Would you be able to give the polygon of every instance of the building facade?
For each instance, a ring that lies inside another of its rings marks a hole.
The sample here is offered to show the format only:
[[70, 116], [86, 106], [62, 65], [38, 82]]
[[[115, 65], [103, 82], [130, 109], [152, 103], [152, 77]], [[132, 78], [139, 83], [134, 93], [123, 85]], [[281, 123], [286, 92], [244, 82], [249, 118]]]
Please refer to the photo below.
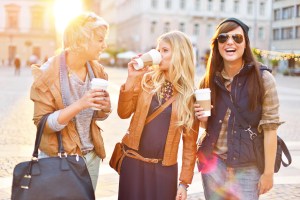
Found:
[[[204, 56], [205, 52], [209, 49], [210, 44], [210, 40], [219, 22], [228, 17], [235, 17], [240, 19], [246, 23], [250, 28], [249, 36], [253, 47], [264, 49], [270, 49], [271, 34], [271, 30], [272, 0], [142, 0], [118, 0], [114, 1], [102, 1], [102, 6], [101, 15], [109, 21], [113, 21], [116, 28], [115, 38], [111, 41], [115, 41], [117, 47], [138, 52], [144, 52], [156, 46], [156, 38], [163, 33], [172, 30], [179, 30], [184, 32], [189, 35], [192, 41], [199, 53], [199, 59]], [[110, 7], [114, 7], [115, 16], [111, 16], [111, 9], [106, 9]]]
[[23, 66], [30, 63], [28, 62], [39, 62], [48, 56], [52, 56], [56, 48], [55, 29], [52, 9], [48, 9], [53, 7], [53, 0], [45, 0], [41, 1], [37, 0], [18, 0], [14, 1], [4, 0], [0, 0], [0, 42], [1, 46], [0, 51], [0, 60], [2, 64], [8, 65], [12, 65], [15, 57], [20, 57]]
[[273, 0], [273, 19], [272, 28], [273, 38], [272, 43], [271, 50], [292, 53], [292, 52], [300, 54], [300, 0]]

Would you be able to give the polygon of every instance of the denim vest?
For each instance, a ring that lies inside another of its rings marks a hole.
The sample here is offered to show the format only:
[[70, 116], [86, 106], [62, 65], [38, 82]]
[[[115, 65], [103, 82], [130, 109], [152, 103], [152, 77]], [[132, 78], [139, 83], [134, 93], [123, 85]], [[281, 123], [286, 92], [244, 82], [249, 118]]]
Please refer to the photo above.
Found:
[[[251, 65], [247, 65], [235, 76], [231, 85], [231, 92], [227, 91], [225, 87], [220, 76], [215, 75], [214, 82], [217, 86], [217, 96], [216, 101], [214, 106], [215, 112], [212, 112], [212, 116], [208, 118], [207, 132], [206, 136], [200, 145], [202, 153], [210, 156], [218, 139], [223, 121], [228, 107], [223, 100], [221, 96], [227, 93], [229, 93], [237, 109], [251, 127], [251, 131], [258, 133], [257, 129], [261, 116], [262, 108], [260, 103], [256, 104], [258, 105], [255, 111], [250, 111], [248, 107], [249, 103], [248, 90], [248, 75], [250, 71], [255, 66]], [[226, 164], [230, 167], [242, 167], [246, 166], [255, 165], [255, 157], [253, 149], [253, 145], [248, 132], [243, 129], [237, 122], [235, 116], [233, 112], [231, 112], [228, 123], [227, 134], [227, 143], [228, 147]], [[260, 71], [267, 69], [263, 66]]]

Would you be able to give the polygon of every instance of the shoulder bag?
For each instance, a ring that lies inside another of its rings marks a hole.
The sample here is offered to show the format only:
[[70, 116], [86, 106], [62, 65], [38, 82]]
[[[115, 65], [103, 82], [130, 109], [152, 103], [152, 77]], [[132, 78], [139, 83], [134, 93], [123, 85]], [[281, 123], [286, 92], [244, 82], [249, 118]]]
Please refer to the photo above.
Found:
[[57, 199], [72, 200], [94, 200], [95, 196], [90, 176], [85, 163], [82, 157], [78, 155], [67, 155], [64, 150], [62, 142], [62, 137], [60, 132], [56, 132], [59, 144], [57, 157], [50, 157], [38, 159], [38, 150], [40, 143], [42, 134], [49, 114], [48, 114], [43, 117], [38, 125], [34, 149], [31, 161], [23, 162], [16, 165], [13, 172], [12, 194], [11, 197], [12, 200], [53, 200]]

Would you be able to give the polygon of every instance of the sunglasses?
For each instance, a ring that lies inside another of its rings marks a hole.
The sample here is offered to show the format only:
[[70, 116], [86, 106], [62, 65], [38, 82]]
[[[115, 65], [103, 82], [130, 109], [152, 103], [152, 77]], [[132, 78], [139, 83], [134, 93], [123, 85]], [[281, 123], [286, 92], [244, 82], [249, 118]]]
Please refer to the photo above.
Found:
[[217, 39], [219, 43], [224, 43], [229, 39], [230, 35], [231, 37], [235, 42], [239, 44], [243, 42], [243, 35], [241, 34], [232, 34], [222, 33], [218, 35]]

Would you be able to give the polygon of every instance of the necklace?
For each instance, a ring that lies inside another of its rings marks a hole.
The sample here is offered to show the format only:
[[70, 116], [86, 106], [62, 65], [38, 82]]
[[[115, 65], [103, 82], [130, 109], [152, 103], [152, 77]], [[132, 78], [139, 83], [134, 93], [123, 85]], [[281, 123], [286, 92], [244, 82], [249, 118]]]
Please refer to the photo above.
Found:
[[165, 81], [162, 86], [161, 89], [160, 95], [160, 99], [164, 99], [162, 100], [166, 101], [173, 96], [173, 86], [171, 82], [167, 81]]

